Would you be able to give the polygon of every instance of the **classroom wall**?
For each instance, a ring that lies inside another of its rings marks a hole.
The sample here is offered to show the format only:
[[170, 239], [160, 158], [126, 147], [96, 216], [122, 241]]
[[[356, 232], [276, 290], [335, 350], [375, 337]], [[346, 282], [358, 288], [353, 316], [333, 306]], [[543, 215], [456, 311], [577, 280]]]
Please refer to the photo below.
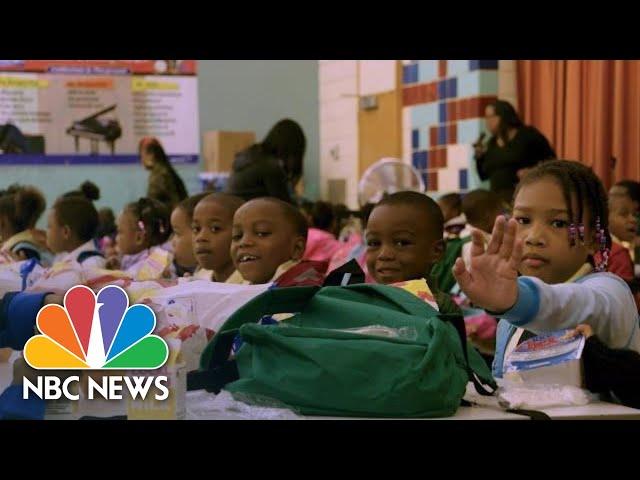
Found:
[[[313, 199], [318, 196], [319, 182], [319, 125], [318, 98], [318, 62], [314, 60], [297, 61], [293, 60], [279, 61], [255, 60], [230, 61], [204, 60], [198, 62], [199, 106], [200, 130], [254, 130], [258, 138], [262, 138], [276, 121], [287, 116], [299, 122], [304, 129], [308, 142], [304, 170], [305, 195]], [[98, 207], [109, 206], [117, 212], [128, 202], [145, 194], [148, 173], [140, 165], [100, 166], [75, 166], [0, 166], [0, 188], [5, 188], [12, 183], [33, 184], [41, 188], [47, 199], [47, 204], [51, 205], [57, 196], [76, 187], [86, 179], [92, 179], [102, 190], [102, 199], [96, 203]], [[191, 194], [200, 190], [198, 174], [201, 170], [201, 165], [185, 165], [176, 167]], [[42, 228], [46, 223], [44, 215], [39, 224]]]
[[498, 94], [498, 60], [404, 60], [403, 65], [403, 106], [404, 159], [420, 171], [429, 193], [434, 194], [470, 190], [481, 186], [473, 158], [473, 144], [484, 129], [484, 110], [486, 105], [496, 99]]

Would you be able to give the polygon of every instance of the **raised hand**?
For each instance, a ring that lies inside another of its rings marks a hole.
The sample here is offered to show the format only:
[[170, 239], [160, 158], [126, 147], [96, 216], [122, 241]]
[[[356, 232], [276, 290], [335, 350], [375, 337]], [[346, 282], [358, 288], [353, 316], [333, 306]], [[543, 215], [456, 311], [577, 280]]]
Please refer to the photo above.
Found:
[[453, 268], [453, 273], [462, 290], [473, 303], [485, 309], [495, 313], [501, 313], [510, 309], [516, 303], [518, 292], [517, 278], [518, 274], [517, 269], [520, 263], [522, 255], [522, 242], [516, 240], [517, 220], [511, 219], [508, 223], [503, 215], [496, 218], [490, 242], [485, 250], [483, 237], [480, 231], [473, 229], [472, 234], [471, 263], [468, 270], [462, 258], [458, 258]]

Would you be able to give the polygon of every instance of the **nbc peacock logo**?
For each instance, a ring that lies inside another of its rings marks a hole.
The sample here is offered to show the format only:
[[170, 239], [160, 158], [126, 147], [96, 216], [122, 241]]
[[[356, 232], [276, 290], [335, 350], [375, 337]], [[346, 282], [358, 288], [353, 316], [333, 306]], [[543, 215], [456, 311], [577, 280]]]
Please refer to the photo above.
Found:
[[108, 286], [101, 289], [96, 296], [87, 286], [78, 285], [68, 290], [64, 298], [64, 307], [57, 305], [46, 305], [38, 313], [36, 323], [40, 334], [29, 339], [24, 348], [24, 358], [31, 367], [40, 370], [70, 370], [87, 369], [100, 370], [119, 369], [152, 370], [161, 367], [167, 360], [169, 351], [166, 343], [162, 338], [151, 334], [156, 327], [156, 318], [154, 312], [147, 306], [138, 304], [131, 306], [124, 290], [117, 286]]

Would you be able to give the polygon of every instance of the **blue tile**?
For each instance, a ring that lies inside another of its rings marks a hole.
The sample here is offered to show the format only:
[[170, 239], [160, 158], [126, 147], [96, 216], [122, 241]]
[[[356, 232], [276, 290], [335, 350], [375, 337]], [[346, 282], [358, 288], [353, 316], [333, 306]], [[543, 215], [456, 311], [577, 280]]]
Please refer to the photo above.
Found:
[[425, 186], [425, 190], [429, 190], [428, 181], [428, 173], [426, 172], [422, 172], [422, 178]]
[[479, 69], [493, 70], [497, 70], [498, 68], [498, 60], [479, 60]]
[[416, 152], [418, 151], [412, 153], [412, 164], [414, 168], [419, 169], [420, 169], [420, 152]]
[[444, 125], [442, 125], [438, 127], [438, 145], [446, 145], [447, 141], [447, 127]]
[[418, 64], [412, 64], [408, 65], [403, 65], [403, 83], [406, 84], [416, 83], [418, 79]]
[[498, 60], [470, 60], [470, 71], [478, 70], [482, 69], [483, 70], [498, 70]]
[[413, 131], [412, 129], [412, 149], [415, 150], [419, 148], [420, 148], [419, 141], [420, 140], [419, 135], [419, 131], [418, 129], [414, 129]]
[[404, 65], [403, 68], [403, 84], [407, 84], [410, 83], [410, 69], [411, 65]]
[[446, 82], [445, 80], [441, 80], [440, 82], [439, 80], [437, 87], [437, 91], [438, 99], [442, 100], [446, 98]]
[[440, 102], [439, 105], [439, 123], [443, 123], [447, 122], [447, 104], [444, 102]]
[[428, 151], [424, 151], [424, 157], [423, 161], [424, 161], [423, 167], [424, 169], [428, 169], [429, 167], [429, 156]]
[[466, 169], [463, 169], [459, 170], [459, 186], [460, 190], [467, 190], [468, 188], [468, 170]]
[[426, 151], [417, 151], [412, 154], [412, 164], [416, 169], [421, 170], [426, 168], [428, 152]]
[[457, 97], [457, 78], [454, 77], [447, 80], [447, 98], [453, 98]]

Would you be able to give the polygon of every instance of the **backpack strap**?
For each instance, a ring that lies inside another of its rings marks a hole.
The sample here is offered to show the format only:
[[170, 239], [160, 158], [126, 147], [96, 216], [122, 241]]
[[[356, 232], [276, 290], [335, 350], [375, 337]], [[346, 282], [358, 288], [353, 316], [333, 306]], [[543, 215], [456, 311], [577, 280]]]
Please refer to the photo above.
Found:
[[509, 413], [512, 413], [529, 417], [532, 420], [553, 420], [547, 414], [541, 411], [534, 410], [520, 409], [509, 409], [505, 410]]
[[78, 255], [77, 260], [78, 263], [82, 263], [89, 258], [91, 258], [97, 256], [104, 258], [104, 256], [101, 252], [97, 251], [83, 251]]
[[443, 321], [448, 322], [455, 328], [458, 334], [461, 344], [467, 370], [469, 377], [478, 393], [483, 396], [493, 396], [497, 388], [497, 384], [488, 384], [489, 389], [485, 388], [485, 386], [471, 367], [469, 362], [466, 337], [466, 332], [464, 322], [464, 318], [460, 315], [441, 315], [438, 316]]

